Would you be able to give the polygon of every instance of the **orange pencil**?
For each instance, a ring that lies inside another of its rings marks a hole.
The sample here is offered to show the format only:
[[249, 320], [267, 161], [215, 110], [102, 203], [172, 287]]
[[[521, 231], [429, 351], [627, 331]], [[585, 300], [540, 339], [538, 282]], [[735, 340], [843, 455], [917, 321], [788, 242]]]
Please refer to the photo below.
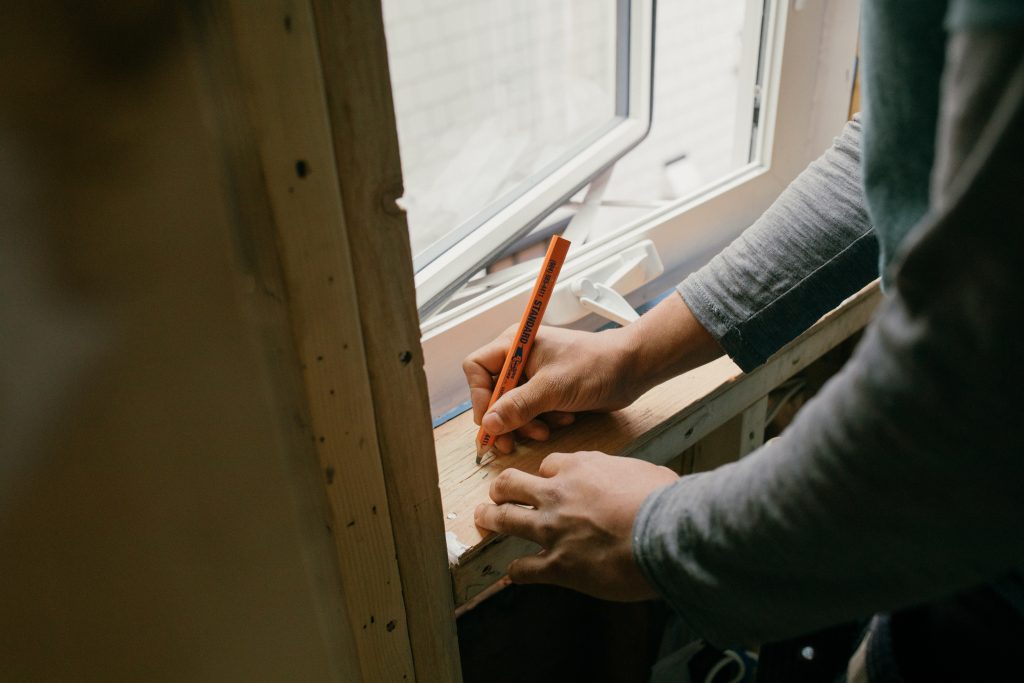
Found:
[[[501, 372], [497, 378], [496, 385], [488, 405], [488, 410], [506, 392], [517, 386], [522, 375], [528, 355], [532, 347], [539, 327], [570, 245], [569, 241], [555, 235], [551, 240], [532, 293], [524, 312], [512, 345], [509, 349]], [[488, 433], [481, 427], [477, 436], [477, 464], [481, 462], [482, 455], [493, 447], [494, 436]]]

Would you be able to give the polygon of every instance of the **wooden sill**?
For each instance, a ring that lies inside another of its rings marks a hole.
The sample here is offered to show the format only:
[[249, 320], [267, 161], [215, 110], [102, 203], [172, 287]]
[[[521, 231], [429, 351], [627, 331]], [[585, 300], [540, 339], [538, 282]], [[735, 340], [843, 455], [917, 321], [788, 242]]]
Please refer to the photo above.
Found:
[[514, 455], [498, 457], [478, 467], [474, 464], [476, 427], [468, 411], [434, 430], [446, 531], [465, 549], [451, 568], [456, 606], [462, 605], [502, 578], [510, 560], [539, 551], [536, 545], [522, 539], [501, 536], [475, 527], [472, 513], [478, 504], [489, 501], [488, 488], [495, 475], [510, 466], [535, 474], [543, 458], [550, 453], [592, 450], [638, 458], [665, 465], [705, 436], [739, 414], [780, 384], [866, 325], [882, 297], [875, 282], [862, 289], [749, 374], [744, 374], [726, 356], [653, 388], [631, 406], [615, 413], [582, 416], [573, 426], [558, 433], [548, 442], [522, 444]]

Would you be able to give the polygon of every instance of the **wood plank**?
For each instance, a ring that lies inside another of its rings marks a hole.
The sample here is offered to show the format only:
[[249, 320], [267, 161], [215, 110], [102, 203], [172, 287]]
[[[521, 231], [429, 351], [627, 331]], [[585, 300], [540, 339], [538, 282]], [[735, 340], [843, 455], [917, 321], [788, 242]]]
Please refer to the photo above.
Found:
[[444, 544], [444, 531], [415, 296], [407, 221], [395, 201], [403, 193], [398, 146], [380, 1], [368, 0], [337, 2], [313, 0], [316, 29], [333, 137], [333, 147], [355, 276], [355, 286], [366, 347], [366, 361], [373, 388], [372, 398], [392, 520], [416, 675], [420, 681], [456, 681], [461, 680], [451, 587]]
[[476, 429], [468, 412], [436, 428], [435, 434], [446, 530], [469, 548], [451, 569], [456, 603], [460, 605], [502, 575], [509, 560], [532, 551], [526, 542], [519, 539], [504, 539], [496, 551], [489, 550], [499, 537], [474, 526], [473, 508], [489, 499], [488, 488], [495, 475], [510, 466], [535, 474], [542, 459], [551, 452], [595, 450], [645, 459], [660, 464], [668, 463], [705, 436], [765, 396], [771, 390], [868, 323], [881, 297], [875, 283], [861, 290], [749, 374], [744, 374], [727, 358], [722, 358], [655, 387], [626, 409], [611, 414], [582, 416], [572, 428], [556, 435], [549, 443], [521, 443], [516, 454], [494, 458], [477, 467], [474, 463], [474, 437]]
[[242, 240], [255, 261], [253, 294], [283, 315], [294, 344], [280, 371], [300, 377], [303, 395], [292, 409], [311, 461], [320, 463], [318, 482], [329, 503], [324, 527], [334, 537], [349, 625], [355, 636], [359, 667], [363, 681], [413, 679], [414, 669], [380, 447], [346, 225], [335, 166], [312, 10], [307, 2], [272, 0], [259, 5], [237, 0], [208, 8], [204, 23], [208, 36], [211, 90], [219, 94], [217, 113], [221, 128], [234, 139], [226, 149], [236, 203], [248, 233]]
[[756, 401], [750, 406], [704, 437], [690, 449], [685, 473], [709, 471], [747, 455], [763, 443], [767, 401], [767, 394]]

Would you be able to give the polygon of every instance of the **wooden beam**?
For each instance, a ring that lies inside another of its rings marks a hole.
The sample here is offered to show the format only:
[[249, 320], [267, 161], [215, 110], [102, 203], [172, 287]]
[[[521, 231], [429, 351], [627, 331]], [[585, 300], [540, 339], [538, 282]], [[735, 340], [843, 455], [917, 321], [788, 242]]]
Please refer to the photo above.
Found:
[[366, 353], [366, 366], [372, 380], [372, 401], [386, 483], [417, 679], [424, 681], [456, 681], [461, 680], [451, 588], [447, 567], [438, 479], [417, 314], [407, 221], [396, 203], [403, 188], [380, 1], [368, 0], [341, 2], [314, 0], [315, 21], [336, 163]]
[[[744, 375], [727, 357], [720, 359], [652, 389], [626, 409], [611, 414], [582, 416], [575, 425], [545, 443], [522, 443], [514, 455], [496, 458], [479, 466], [474, 465], [474, 425], [468, 412], [435, 429], [446, 529], [468, 548], [451, 569], [456, 603], [461, 605], [502, 576], [509, 560], [535, 551], [535, 546], [517, 538], [504, 539], [476, 527], [473, 521], [474, 506], [489, 500], [488, 489], [493, 476], [511, 466], [534, 474], [543, 458], [551, 452], [597, 450], [665, 464], [738, 415], [743, 415], [729, 431], [734, 457], [756, 446], [764, 433], [748, 428], [763, 410], [761, 400], [767, 393], [868, 323], [882, 295], [874, 283], [846, 301], [752, 372]], [[740, 439], [740, 429], [745, 429], [748, 438]]]
[[233, 199], [247, 232], [243, 240], [256, 263], [254, 295], [285, 316], [294, 345], [288, 371], [302, 374], [303, 410], [294, 410], [321, 466], [320, 485], [326, 489], [330, 512], [325, 524], [335, 540], [350, 624], [355, 635], [362, 681], [413, 679], [414, 669], [402, 581], [378, 433], [378, 420], [367, 362], [368, 345], [362, 324], [345, 212], [339, 192], [351, 178], [337, 175], [312, 10], [308, 3], [274, 0], [258, 6], [239, 0], [209, 7], [203, 20], [208, 78], [217, 101], [214, 114], [225, 139], [226, 168], [231, 169]]

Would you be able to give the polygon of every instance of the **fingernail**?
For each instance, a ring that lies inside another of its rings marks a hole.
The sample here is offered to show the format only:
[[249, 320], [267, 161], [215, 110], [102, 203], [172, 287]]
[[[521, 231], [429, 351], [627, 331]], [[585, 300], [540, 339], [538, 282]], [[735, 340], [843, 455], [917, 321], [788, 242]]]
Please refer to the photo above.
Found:
[[499, 415], [495, 412], [489, 412], [484, 417], [482, 421], [482, 425], [486, 431], [492, 434], [502, 434], [506, 432], [505, 424]]

